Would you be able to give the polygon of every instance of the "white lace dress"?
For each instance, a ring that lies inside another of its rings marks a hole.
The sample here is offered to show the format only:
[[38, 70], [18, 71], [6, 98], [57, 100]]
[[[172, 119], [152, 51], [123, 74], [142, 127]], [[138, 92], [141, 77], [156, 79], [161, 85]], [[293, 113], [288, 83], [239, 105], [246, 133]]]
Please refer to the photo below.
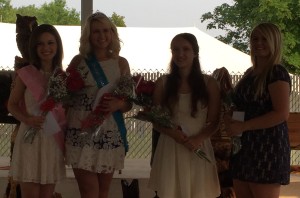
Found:
[[[68, 123], [66, 141], [66, 156], [67, 164], [72, 166], [74, 168], [78, 168], [98, 173], [110, 173], [116, 170], [123, 169], [124, 165], [125, 151], [118, 127], [113, 117], [111, 116], [105, 120], [101, 127], [100, 131], [97, 136], [93, 136], [93, 134], [83, 135], [81, 129], [81, 121], [91, 112], [98, 90], [99, 90], [85, 61], [82, 61], [78, 66], [84, 75], [82, 76], [85, 82], [86, 88], [73, 98], [72, 105], [68, 110], [67, 119]], [[118, 61], [119, 60], [111, 59], [110, 60], [99, 62], [109, 82], [114, 86], [115, 86], [120, 76], [120, 71]]]
[[[10, 174], [14, 180], [21, 182], [31, 182], [43, 184], [53, 184], [58, 182], [66, 178], [65, 164], [64, 159], [63, 153], [58, 146], [57, 142], [55, 140], [52, 135], [45, 134], [41, 129], [35, 136], [32, 144], [24, 142], [23, 136], [25, 131], [30, 128], [22, 122], [17, 134], [14, 145]], [[29, 114], [34, 114], [39, 111], [39, 106], [28, 89], [25, 89], [25, 103], [27, 110]]]
[[[213, 162], [211, 163], [202, 159], [182, 145], [177, 143], [171, 138], [165, 134], [161, 134], [158, 143], [155, 153], [149, 180], [149, 187], [155, 191], [158, 191], [158, 196], [161, 198], [217, 198], [220, 194], [220, 189], [214, 155], [210, 140], [208, 138], [203, 144], [202, 149], [206, 154], [208, 158]], [[197, 134], [206, 122], [207, 108], [202, 108], [197, 114], [195, 118], [190, 117], [190, 94], [180, 94], [178, 108], [176, 111], [178, 116], [173, 118], [174, 122], [181, 126], [187, 135], [189, 136]], [[199, 102], [198, 109], [202, 107]]]

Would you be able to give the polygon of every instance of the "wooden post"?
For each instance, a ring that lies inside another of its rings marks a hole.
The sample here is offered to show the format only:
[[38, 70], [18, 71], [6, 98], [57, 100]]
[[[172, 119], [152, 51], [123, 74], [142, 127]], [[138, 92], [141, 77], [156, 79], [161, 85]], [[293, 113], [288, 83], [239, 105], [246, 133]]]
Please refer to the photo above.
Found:
[[300, 150], [300, 113], [298, 112], [291, 112], [289, 116], [288, 122], [289, 136], [290, 143], [291, 149], [296, 150]]
[[88, 17], [89, 16], [93, 13], [93, 0], [81, 0], [81, 30], [82, 30], [85, 24], [86, 20]]

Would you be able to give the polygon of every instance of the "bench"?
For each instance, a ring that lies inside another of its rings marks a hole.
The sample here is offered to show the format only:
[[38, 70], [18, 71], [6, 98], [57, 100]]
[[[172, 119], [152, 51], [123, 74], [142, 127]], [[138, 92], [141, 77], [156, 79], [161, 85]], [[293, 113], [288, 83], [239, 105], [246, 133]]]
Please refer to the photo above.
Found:
[[291, 149], [296, 150], [300, 150], [300, 112], [291, 112], [289, 116], [288, 122], [289, 135], [290, 145]]

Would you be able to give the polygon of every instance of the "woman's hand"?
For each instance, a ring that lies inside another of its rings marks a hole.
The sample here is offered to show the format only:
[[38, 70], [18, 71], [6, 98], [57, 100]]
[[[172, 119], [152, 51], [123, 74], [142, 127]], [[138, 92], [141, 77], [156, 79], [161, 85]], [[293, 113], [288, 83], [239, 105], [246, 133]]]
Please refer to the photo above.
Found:
[[45, 116], [30, 116], [26, 119], [25, 123], [30, 126], [37, 129], [41, 129], [43, 124], [45, 121]]
[[203, 139], [200, 134], [196, 136], [194, 136], [188, 137], [187, 140], [184, 144], [185, 147], [191, 151], [194, 151], [201, 147], [203, 142]]
[[114, 112], [121, 109], [126, 105], [126, 101], [117, 97], [112, 96], [108, 95], [105, 95], [101, 100], [100, 104], [100, 108], [105, 112], [113, 113]]
[[235, 136], [240, 135], [244, 130], [245, 132], [245, 122], [241, 121], [233, 120], [229, 115], [225, 115], [224, 118], [225, 128], [226, 132], [228, 135], [229, 136]]
[[178, 129], [171, 129], [170, 133], [169, 131], [169, 136], [173, 138], [176, 142], [180, 144], [184, 144], [187, 140], [188, 138], [184, 132], [182, 130]]

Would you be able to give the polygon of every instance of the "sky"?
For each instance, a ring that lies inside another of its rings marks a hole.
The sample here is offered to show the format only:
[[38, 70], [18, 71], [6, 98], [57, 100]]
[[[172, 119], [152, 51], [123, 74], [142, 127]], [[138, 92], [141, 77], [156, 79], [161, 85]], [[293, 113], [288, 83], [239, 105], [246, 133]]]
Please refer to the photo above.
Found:
[[[224, 31], [210, 31], [206, 30], [206, 24], [202, 24], [200, 18], [205, 13], [214, 11], [215, 7], [219, 6], [224, 3], [233, 4], [233, 0], [94, 0], [93, 11], [101, 11], [110, 17], [114, 12], [123, 17], [128, 28], [119, 28], [118, 32], [122, 42], [122, 48], [120, 55], [126, 57], [130, 64], [131, 68], [140, 69], [151, 68], [164, 69], [168, 66], [171, 55], [169, 45], [171, 39], [177, 34], [183, 31], [193, 33], [197, 38], [200, 48], [201, 59], [200, 61], [203, 67], [210, 71], [217, 67], [224, 66], [240, 70], [240, 65], [248, 67], [249, 57], [241, 52], [235, 52], [238, 51], [212, 37], [219, 35], [224, 35]], [[63, 45], [66, 46], [64, 52], [64, 63], [65, 67], [70, 61], [74, 55], [78, 53], [80, 30], [80, 26], [57, 26], [63, 41]], [[54, 0], [11, 0], [11, 4], [14, 8], [32, 5], [39, 7], [46, 2], [48, 3]], [[9, 46], [16, 47], [12, 50], [11, 57], [5, 57], [8, 63], [0, 63], [3, 65], [13, 65], [15, 51], [18, 51], [15, 44], [15, 38], [11, 37]], [[87, 0], [66, 0], [68, 9], [75, 8], [80, 14], [81, 8], [81, 1]], [[7, 35], [12, 35], [15, 31], [15, 24], [1, 24], [4, 25], [12, 25], [7, 30]], [[0, 36], [0, 40], [3, 39], [0, 43], [6, 42], [6, 36]], [[235, 58], [236, 65], [233, 64], [232, 56], [240, 58]], [[153, 58], [149, 59], [149, 53]], [[0, 57], [1, 62], [5, 58]], [[66, 28], [76, 28], [71, 30]], [[215, 58], [217, 53], [219, 58]]]
[[[206, 23], [201, 23], [200, 19], [203, 14], [209, 12], [213, 12], [214, 8], [224, 3], [232, 4], [232, 0], [94, 0], [93, 5], [93, 11], [100, 11], [111, 17], [113, 12], [125, 17], [125, 23], [127, 27], [196, 27], [213, 37], [224, 33], [220, 30], [206, 30]], [[14, 7], [28, 6], [34, 4], [37, 8], [46, 2], [48, 3], [52, 0], [11, 0], [11, 5]], [[66, 0], [68, 8], [74, 8], [80, 13], [81, 0]]]

